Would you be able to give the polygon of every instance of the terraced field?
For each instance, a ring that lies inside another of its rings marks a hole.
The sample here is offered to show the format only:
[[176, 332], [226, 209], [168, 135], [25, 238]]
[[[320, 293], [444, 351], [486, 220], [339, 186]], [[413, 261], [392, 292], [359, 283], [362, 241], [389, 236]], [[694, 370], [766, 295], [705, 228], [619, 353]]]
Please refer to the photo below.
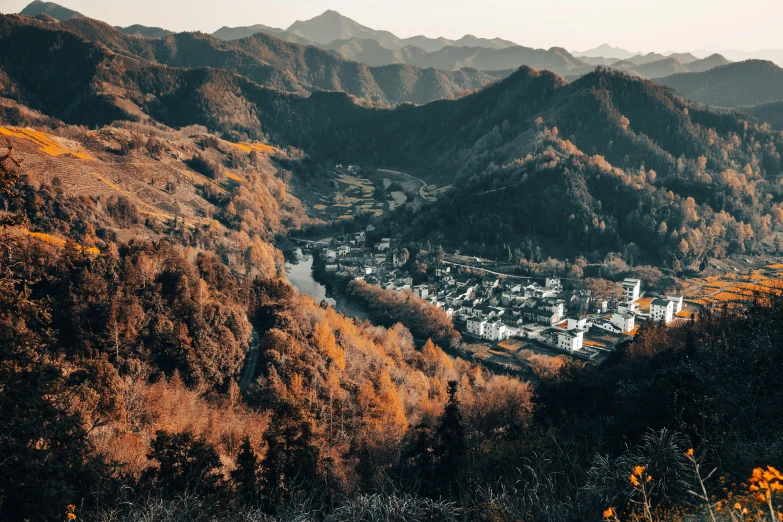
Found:
[[[188, 227], [207, 222], [214, 208], [199, 192], [199, 188], [208, 185], [218, 192], [227, 193], [227, 188], [191, 169], [184, 163], [195, 151], [192, 145], [185, 145], [156, 160], [142, 153], [118, 154], [121, 142], [131, 139], [129, 132], [118, 129], [106, 129], [89, 133], [82, 143], [26, 128], [0, 126], [0, 136], [6, 136], [13, 146], [15, 158], [22, 160], [24, 172], [39, 182], [51, 182], [54, 177], [60, 178], [65, 193], [91, 197], [123, 196], [134, 202], [140, 211], [147, 216], [163, 221], [172, 220], [178, 215]], [[231, 182], [241, 182], [244, 178], [234, 175]]]
[[360, 214], [371, 213], [377, 217], [384, 214], [384, 202], [376, 200], [374, 196], [375, 186], [372, 181], [349, 173], [345, 170], [337, 169], [334, 180], [335, 190], [332, 194], [320, 196], [319, 202], [313, 205], [317, 217], [325, 220], [342, 219], [350, 219]]
[[751, 298], [764, 295], [783, 290], [783, 264], [775, 264], [762, 268], [753, 270], [747, 274], [727, 273], [723, 275], [687, 279], [682, 286], [682, 292], [686, 301], [703, 306], [730, 305], [744, 302]]

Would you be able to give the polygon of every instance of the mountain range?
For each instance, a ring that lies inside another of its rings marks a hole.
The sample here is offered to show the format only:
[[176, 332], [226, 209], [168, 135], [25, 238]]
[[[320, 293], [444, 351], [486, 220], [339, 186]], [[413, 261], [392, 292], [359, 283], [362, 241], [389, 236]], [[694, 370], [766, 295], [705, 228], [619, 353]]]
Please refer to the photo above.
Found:
[[[729, 63], [723, 56], [713, 55], [700, 60], [691, 53], [670, 53], [666, 55], [655, 53], [639, 54], [606, 45], [587, 51], [572, 54], [563, 48], [537, 49], [520, 46], [508, 40], [478, 38], [468, 34], [457, 40], [419, 36], [401, 38], [388, 31], [372, 29], [334, 11], [328, 10], [313, 19], [295, 22], [285, 30], [260, 24], [242, 27], [224, 27], [212, 34], [215, 38], [231, 42], [252, 37], [260, 33], [291, 43], [327, 50], [346, 60], [358, 62], [374, 67], [397, 65], [409, 65], [425, 69], [432, 68], [444, 71], [458, 71], [465, 68], [492, 71], [502, 71], [524, 66], [547, 69], [573, 79], [591, 71], [596, 66], [610, 67], [646, 78], [659, 78], [685, 72], [701, 72], [709, 68]], [[29, 15], [45, 14], [64, 21], [84, 15], [50, 3], [34, 2], [23, 11]], [[477, 82], [483, 81], [475, 71], [462, 72], [463, 78], [443, 78], [437, 82], [455, 85], [437, 90], [448, 95], [475, 87]], [[128, 34], [159, 38], [174, 34], [164, 29], [136, 25], [117, 29]], [[434, 94], [401, 99], [407, 101], [435, 99]], [[393, 104], [401, 100], [373, 94], [377, 99]], [[436, 81], [433, 76], [421, 75], [428, 82]], [[471, 81], [465, 81], [464, 76], [470, 77]], [[497, 72], [489, 75], [497, 78]], [[357, 92], [342, 88], [353, 94]]]
[[[756, 51], [750, 51], [731, 49], [724, 49], [717, 52], [731, 61], [760, 60], [772, 61], [778, 65], [783, 66], [783, 49], [764, 49]], [[573, 52], [574, 56], [590, 59], [602, 58], [618, 60], [625, 60], [640, 56], [648, 56], [637, 52], [632, 52], [622, 48], [617, 47], [613, 47], [607, 44], [603, 44], [595, 48], [580, 52]], [[685, 53], [668, 52], [663, 54], [653, 53], [647, 53], [656, 55], [660, 58], [668, 56], [672, 56], [679, 59], [680, 56], [685, 55], [701, 58], [705, 58], [716, 53], [716, 51], [704, 49], [700, 49]]]
[[720, 66], [702, 72], [686, 74], [675, 74], [655, 81], [674, 88], [692, 100], [712, 105], [732, 108], [762, 104], [783, 99], [783, 68], [769, 61], [755, 60], [749, 60]]
[[507, 75], [510, 71], [493, 72], [464, 69], [457, 71], [442, 71], [406, 65], [394, 65], [373, 68], [361, 63], [347, 60], [331, 52], [312, 47], [287, 42], [259, 33], [252, 37], [228, 42], [200, 33], [181, 33], [157, 39], [129, 35], [107, 24], [87, 18], [73, 18], [58, 23], [44, 22], [30, 18], [7, 15], [0, 18], [3, 28], [3, 43], [15, 52], [29, 52], [37, 47], [35, 40], [39, 38], [43, 42], [69, 34], [76, 38], [102, 44], [109, 52], [105, 59], [114, 54], [142, 63], [184, 68], [199, 68], [208, 67], [233, 71], [263, 86], [296, 93], [307, 93], [317, 90], [338, 90], [382, 104], [423, 103], [457, 95], [463, 92], [480, 88], [490, 82]]

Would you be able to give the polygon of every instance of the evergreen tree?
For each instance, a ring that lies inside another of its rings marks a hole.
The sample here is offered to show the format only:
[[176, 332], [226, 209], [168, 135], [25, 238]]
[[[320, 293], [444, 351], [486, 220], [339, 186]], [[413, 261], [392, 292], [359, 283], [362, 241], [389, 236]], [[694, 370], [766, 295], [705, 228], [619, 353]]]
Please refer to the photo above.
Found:
[[315, 446], [312, 422], [306, 416], [299, 405], [289, 399], [282, 399], [275, 405], [269, 427], [264, 434], [264, 440], [266, 451], [262, 464], [261, 478], [264, 493], [275, 503], [285, 502], [296, 488], [315, 478], [318, 460], [318, 450]]
[[213, 446], [202, 439], [196, 439], [191, 432], [168, 433], [159, 430], [151, 443], [151, 450], [148, 455], [149, 459], [159, 461], [159, 466], [152, 476], [152, 483], [163, 495], [174, 495], [188, 492], [206, 496], [216, 494], [219, 488], [221, 463], [219, 455]]
[[236, 486], [237, 497], [243, 502], [251, 505], [256, 503], [258, 499], [258, 491], [259, 487], [258, 480], [259, 460], [253, 448], [248, 436], [244, 436], [240, 450], [236, 458], [236, 467], [231, 473], [232, 480]]
[[457, 482], [461, 468], [462, 469], [467, 451], [463, 421], [459, 408], [459, 404], [456, 396], [457, 390], [457, 381], [448, 381], [448, 401], [443, 414], [436, 429], [436, 445], [435, 449], [436, 471], [436, 479], [440, 484], [446, 494], [450, 496], [456, 493]]

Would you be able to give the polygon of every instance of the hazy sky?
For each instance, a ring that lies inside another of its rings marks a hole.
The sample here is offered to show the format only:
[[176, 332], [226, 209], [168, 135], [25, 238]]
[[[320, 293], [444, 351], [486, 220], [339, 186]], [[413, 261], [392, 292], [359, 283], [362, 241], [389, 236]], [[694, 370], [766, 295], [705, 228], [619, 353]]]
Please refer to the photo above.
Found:
[[[220, 27], [259, 24], [285, 28], [295, 21], [309, 19], [328, 9], [336, 10], [364, 25], [377, 29], [386, 29], [402, 37], [419, 34], [457, 38], [467, 33], [483, 37], [501, 37], [525, 46], [542, 47], [560, 46], [572, 50], [584, 50], [605, 42], [634, 51], [683, 51], [704, 48], [712, 50], [731, 49], [754, 50], [766, 48], [783, 48], [783, 0], [562, 0], [556, 1], [500, 0], [465, 1], [461, 0], [126, 0], [62, 0], [57, 3], [115, 25], [139, 24], [164, 27], [175, 31], [194, 30], [213, 32]], [[19, 12], [30, 0], [0, 0], [0, 13]]]

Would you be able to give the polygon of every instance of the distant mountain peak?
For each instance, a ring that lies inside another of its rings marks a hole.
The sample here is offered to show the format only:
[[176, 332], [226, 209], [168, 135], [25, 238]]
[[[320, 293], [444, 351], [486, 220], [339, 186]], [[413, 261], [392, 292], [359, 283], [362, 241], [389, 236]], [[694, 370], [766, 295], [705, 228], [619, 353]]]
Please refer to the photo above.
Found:
[[609, 45], [611, 44], [604, 43], [595, 48], [584, 51], [571, 53], [575, 56], [580, 57], [601, 57], [621, 60], [625, 60], [637, 55], [639, 53], [632, 52], [622, 48]]
[[21, 11], [20, 14], [31, 17], [36, 17], [42, 14], [48, 15], [57, 20], [62, 21], [77, 18], [84, 18], [84, 15], [76, 11], [67, 8], [52, 2], [45, 2], [41, 0], [34, 0]]

